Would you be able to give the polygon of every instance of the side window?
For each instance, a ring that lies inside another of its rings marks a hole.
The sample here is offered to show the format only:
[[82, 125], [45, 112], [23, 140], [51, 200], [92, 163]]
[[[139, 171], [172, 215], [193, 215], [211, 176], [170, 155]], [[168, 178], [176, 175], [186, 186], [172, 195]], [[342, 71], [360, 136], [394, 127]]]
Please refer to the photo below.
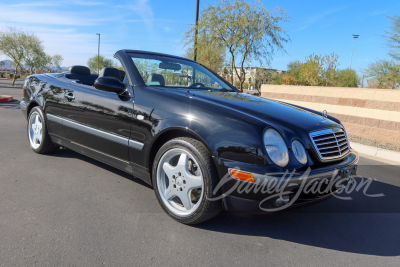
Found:
[[196, 70], [195, 77], [195, 82], [193, 83], [199, 83], [203, 84], [207, 87], [209, 88], [213, 88], [218, 89], [222, 87], [214, 80], [209, 76], [198, 70]]
[[163, 78], [164, 82], [163, 86], [184, 86], [186, 87], [191, 85], [192, 83], [193, 68], [184, 64], [180, 64], [181, 68], [178, 70], [166, 69], [160, 68], [161, 61], [152, 59], [135, 58], [133, 61], [142, 77], [145, 83], [150, 86], [153, 85], [157, 86], [162, 85], [160, 79], [149, 80], [150, 75], [154, 74], [161, 75]]
[[142, 77], [145, 83], [148, 85], [147, 82], [150, 75], [150, 74], [155, 73], [157, 73], [158, 67], [159, 62], [157, 60], [137, 58], [133, 60], [135, 65]]
[[212, 89], [219, 89], [230, 86], [227, 84], [205, 68], [195, 62], [188, 60], [158, 55], [137, 55], [132, 57], [133, 62], [138, 70], [144, 82], [148, 86], [156, 86], [174, 88]]

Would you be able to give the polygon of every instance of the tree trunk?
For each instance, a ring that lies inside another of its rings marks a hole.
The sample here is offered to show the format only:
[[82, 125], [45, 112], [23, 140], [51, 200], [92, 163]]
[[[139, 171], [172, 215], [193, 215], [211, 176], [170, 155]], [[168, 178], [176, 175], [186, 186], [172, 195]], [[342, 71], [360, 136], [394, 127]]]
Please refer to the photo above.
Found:
[[233, 75], [234, 71], [233, 73], [234, 67], [234, 58], [232, 54], [231, 69], [231, 83], [234, 87], [235, 85], [233, 79]]
[[15, 72], [13, 77], [12, 86], [14, 86], [17, 74], [17, 65], [15, 68]]
[[246, 76], [245, 73], [244, 69], [243, 68], [243, 63], [242, 63], [240, 76], [239, 81], [240, 79], [240, 89], [243, 93], [243, 85], [245, 81]]

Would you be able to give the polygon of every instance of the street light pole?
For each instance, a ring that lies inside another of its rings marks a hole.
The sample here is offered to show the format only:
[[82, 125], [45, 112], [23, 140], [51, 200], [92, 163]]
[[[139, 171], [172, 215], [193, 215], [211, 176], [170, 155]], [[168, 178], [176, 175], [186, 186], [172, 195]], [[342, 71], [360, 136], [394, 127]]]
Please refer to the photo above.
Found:
[[198, 28], [199, 11], [199, 0], [197, 0], [196, 7], [196, 15], [195, 28], [196, 26], [195, 30], [195, 34], [194, 49], [194, 61], [197, 61], [197, 44]]
[[355, 39], [359, 38], [359, 35], [353, 34], [353, 42], [352, 55], [351, 57], [350, 70], [352, 65], [352, 60], [353, 56], [354, 48]]
[[100, 63], [99, 59], [100, 49], [100, 33], [97, 33], [95, 34], [99, 36], [98, 41], [98, 74], [100, 71]]

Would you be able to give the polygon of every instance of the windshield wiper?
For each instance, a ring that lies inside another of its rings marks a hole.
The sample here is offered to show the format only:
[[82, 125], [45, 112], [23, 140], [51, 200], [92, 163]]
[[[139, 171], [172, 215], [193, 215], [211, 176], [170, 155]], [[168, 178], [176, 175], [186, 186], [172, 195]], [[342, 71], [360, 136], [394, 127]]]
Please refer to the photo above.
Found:
[[231, 88], [222, 88], [218, 90], [221, 90], [219, 91], [230, 92], [235, 92], [237, 91]]

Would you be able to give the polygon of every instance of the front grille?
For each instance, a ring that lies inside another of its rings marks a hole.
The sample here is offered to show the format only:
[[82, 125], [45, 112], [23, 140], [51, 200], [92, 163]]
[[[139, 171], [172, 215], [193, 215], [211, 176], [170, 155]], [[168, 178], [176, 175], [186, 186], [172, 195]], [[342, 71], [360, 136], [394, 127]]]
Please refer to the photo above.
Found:
[[346, 134], [342, 129], [327, 129], [309, 133], [315, 148], [319, 156], [322, 160], [326, 160], [340, 158], [345, 155], [349, 152], [349, 147]]

